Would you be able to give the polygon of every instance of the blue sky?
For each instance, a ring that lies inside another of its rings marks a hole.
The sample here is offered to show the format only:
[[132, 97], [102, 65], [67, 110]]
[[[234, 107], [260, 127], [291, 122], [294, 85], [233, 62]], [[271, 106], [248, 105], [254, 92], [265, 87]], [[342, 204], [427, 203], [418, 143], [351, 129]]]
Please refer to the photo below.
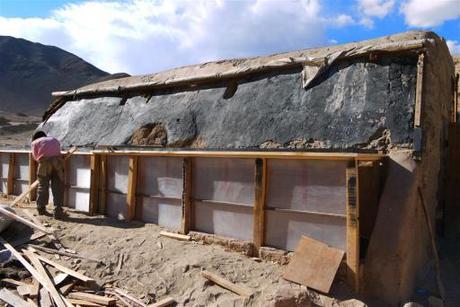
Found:
[[102, 69], [111, 72], [123, 71], [132, 74], [150, 73], [174, 67], [225, 58], [260, 55], [299, 49], [357, 41], [415, 29], [432, 30], [444, 37], [453, 53], [460, 53], [460, 0], [262, 0], [237, 1], [233, 0], [113, 0], [109, 1], [95, 0], [0, 0], [0, 35], [8, 35], [63, 48], [81, 57]]

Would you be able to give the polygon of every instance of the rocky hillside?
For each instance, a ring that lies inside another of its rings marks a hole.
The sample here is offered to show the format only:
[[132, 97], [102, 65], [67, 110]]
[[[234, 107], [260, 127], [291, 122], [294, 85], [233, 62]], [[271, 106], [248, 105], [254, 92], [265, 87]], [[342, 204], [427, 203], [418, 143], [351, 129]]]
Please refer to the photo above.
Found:
[[[86, 62], [73, 54], [56, 47], [43, 45], [25, 40], [6, 36], [0, 36], [0, 111], [19, 112], [31, 115], [41, 115], [47, 108], [52, 99], [50, 95], [52, 91], [72, 89], [104, 79], [113, 78], [110, 74]], [[114, 79], [127, 74], [115, 74]]]

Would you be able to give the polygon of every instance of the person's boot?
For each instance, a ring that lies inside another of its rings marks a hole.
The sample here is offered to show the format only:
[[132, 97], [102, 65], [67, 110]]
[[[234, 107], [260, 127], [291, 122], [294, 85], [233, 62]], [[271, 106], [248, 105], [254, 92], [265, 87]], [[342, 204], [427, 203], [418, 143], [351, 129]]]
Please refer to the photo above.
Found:
[[57, 207], [59, 208], [55, 208], [54, 211], [53, 215], [54, 219], [58, 220], [62, 220], [66, 218], [67, 217], [69, 216], [61, 209], [63, 208]]
[[39, 207], [37, 208], [38, 214], [39, 215], [47, 215], [47, 212], [45, 207]]

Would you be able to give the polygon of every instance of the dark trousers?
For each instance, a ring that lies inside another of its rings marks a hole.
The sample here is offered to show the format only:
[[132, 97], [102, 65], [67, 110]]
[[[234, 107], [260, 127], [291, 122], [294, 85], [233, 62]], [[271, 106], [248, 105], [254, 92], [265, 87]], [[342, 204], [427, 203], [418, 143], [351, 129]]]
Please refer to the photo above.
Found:
[[43, 158], [38, 162], [37, 175], [39, 183], [37, 190], [37, 198], [36, 202], [39, 209], [44, 209], [49, 201], [49, 187], [51, 181], [51, 188], [53, 196], [53, 202], [56, 210], [62, 210], [62, 206], [64, 201], [64, 163], [63, 159], [60, 155], [59, 157], [55, 157]]

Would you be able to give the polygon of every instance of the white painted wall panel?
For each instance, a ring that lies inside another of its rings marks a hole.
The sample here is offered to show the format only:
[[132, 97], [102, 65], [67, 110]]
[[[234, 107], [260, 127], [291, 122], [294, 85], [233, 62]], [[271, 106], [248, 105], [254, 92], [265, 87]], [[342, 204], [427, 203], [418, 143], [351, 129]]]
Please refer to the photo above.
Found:
[[254, 176], [255, 162], [251, 159], [234, 159], [212, 158], [195, 158], [192, 163], [193, 167], [192, 173], [193, 179], [192, 190], [192, 195], [194, 199], [203, 200], [214, 200], [233, 203], [244, 204], [249, 206], [253, 206], [254, 200]]
[[279, 212], [268, 210], [266, 212], [266, 245], [282, 249], [293, 251], [296, 247], [301, 235], [305, 235], [334, 247], [346, 250], [346, 220], [345, 218], [295, 213]]
[[16, 180], [14, 182], [14, 195], [19, 195], [27, 190], [28, 190], [29, 186], [29, 181], [27, 180], [28, 181], [20, 180], [22, 181]]
[[175, 230], [179, 229], [181, 225], [182, 211], [181, 200], [169, 199], [154, 198], [142, 197], [142, 205], [143, 221], [152, 223]]
[[107, 193], [107, 205], [106, 212], [109, 217], [120, 219], [125, 219], [127, 216], [127, 197], [125, 194], [111, 193]]
[[267, 207], [274, 208], [281, 208], [298, 210], [327, 213], [345, 214], [346, 202], [345, 170], [347, 165], [346, 161], [293, 160], [274, 160], [268, 160], [268, 165], [267, 169], [269, 178], [267, 196]]
[[167, 197], [174, 197], [181, 198], [182, 196], [183, 185], [182, 176], [182, 159], [173, 157], [140, 157], [138, 164], [138, 175], [142, 177], [143, 186], [138, 188], [138, 193], [146, 195], [151, 195]]
[[207, 233], [214, 234], [231, 238], [252, 241], [253, 217], [253, 208], [248, 206], [240, 206], [220, 204], [199, 202], [200, 201], [193, 201], [195, 221], [194, 225], [196, 230]]
[[127, 193], [128, 185], [128, 180], [129, 160], [127, 156], [108, 156], [107, 159], [108, 168], [107, 177], [107, 182], [108, 190], [111, 191], [123, 193]]
[[78, 210], [78, 211], [89, 212], [90, 203], [89, 202], [90, 198], [90, 194], [88, 189], [87, 189], [70, 188], [68, 192], [68, 202], [69, 200], [68, 206], [71, 208]]
[[17, 153], [15, 156], [15, 171], [14, 178], [16, 179], [25, 180], [29, 181], [29, 163], [28, 154], [24, 153]]
[[1, 183], [2, 192], [6, 194], [7, 190], [7, 180], [8, 176], [9, 160], [9, 154], [7, 153], [0, 153], [0, 171]]

